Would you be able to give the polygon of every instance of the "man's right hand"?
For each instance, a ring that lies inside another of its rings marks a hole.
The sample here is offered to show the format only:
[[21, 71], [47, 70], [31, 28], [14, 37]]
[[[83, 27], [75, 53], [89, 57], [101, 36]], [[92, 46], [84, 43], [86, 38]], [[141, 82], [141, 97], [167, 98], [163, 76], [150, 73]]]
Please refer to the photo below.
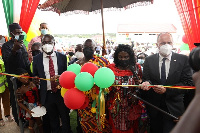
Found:
[[16, 39], [14, 42], [14, 45], [12, 51], [15, 52], [21, 48], [23, 44], [23, 41], [18, 42]]
[[147, 81], [145, 82], [141, 83], [143, 84], [138, 84], [140, 85], [140, 89], [147, 91], [151, 88], [150, 86], [151, 84]]

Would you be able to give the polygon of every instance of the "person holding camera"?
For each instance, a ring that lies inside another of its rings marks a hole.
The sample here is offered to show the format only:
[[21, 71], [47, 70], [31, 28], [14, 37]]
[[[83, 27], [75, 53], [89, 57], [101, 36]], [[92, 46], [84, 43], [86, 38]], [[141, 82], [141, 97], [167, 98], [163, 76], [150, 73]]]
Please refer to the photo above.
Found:
[[[16, 69], [18, 68], [22, 68], [26, 70], [29, 74], [31, 74], [30, 69], [30, 63], [28, 59], [28, 54], [25, 46], [23, 43], [24, 35], [22, 35], [22, 30], [21, 26], [17, 23], [13, 23], [9, 25], [9, 29], [10, 33], [12, 39], [7, 42], [3, 44], [2, 49], [2, 57], [4, 62], [5, 68], [5, 72], [11, 74], [16, 74]], [[13, 87], [13, 85], [10, 79], [12, 77], [8, 76], [7, 75], [8, 86], [10, 93], [10, 99], [12, 108], [12, 112], [16, 123], [18, 124], [18, 118], [16, 105], [14, 92]]]

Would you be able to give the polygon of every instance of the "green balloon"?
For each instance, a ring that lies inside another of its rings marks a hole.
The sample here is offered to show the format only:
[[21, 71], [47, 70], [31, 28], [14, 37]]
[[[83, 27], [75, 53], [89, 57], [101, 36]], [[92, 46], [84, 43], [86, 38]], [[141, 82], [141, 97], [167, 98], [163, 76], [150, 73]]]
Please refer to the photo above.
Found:
[[25, 40], [23, 44], [27, 47], [25, 48], [28, 48], [28, 44], [29, 42]]
[[189, 50], [189, 45], [184, 43], [180, 46], [180, 50], [182, 51], [185, 50]]
[[79, 64], [72, 64], [68, 66], [67, 71], [69, 71], [73, 72], [77, 75], [80, 73], [81, 67]]
[[90, 73], [86, 72], [82, 72], [78, 74], [75, 79], [75, 86], [81, 91], [86, 91], [90, 90], [93, 86], [94, 85], [94, 81], [93, 77]]
[[103, 67], [99, 69], [95, 72], [94, 79], [94, 81], [97, 86], [101, 88], [107, 88], [111, 86], [114, 82], [115, 78], [115, 76], [112, 70], [108, 68], [104, 67]]

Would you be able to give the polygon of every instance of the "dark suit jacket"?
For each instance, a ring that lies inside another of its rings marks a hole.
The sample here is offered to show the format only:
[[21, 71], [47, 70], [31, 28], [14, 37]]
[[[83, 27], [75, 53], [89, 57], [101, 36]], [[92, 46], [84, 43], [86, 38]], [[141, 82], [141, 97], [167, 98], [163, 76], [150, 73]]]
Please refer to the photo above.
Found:
[[[165, 94], [158, 94], [152, 90], [152, 88], [148, 91], [142, 91], [142, 96], [144, 99], [158, 107], [160, 106], [162, 97], [164, 96], [166, 105], [170, 113], [178, 117], [182, 115], [185, 109], [184, 108], [183, 97], [186, 90], [175, 89], [171, 88], [167, 88]], [[172, 53], [168, 77], [165, 85], [189, 86], [193, 86], [192, 79], [192, 71], [188, 63], [188, 58], [187, 56], [174, 53]], [[146, 58], [145, 61], [143, 71], [143, 81], [148, 81], [153, 85], [161, 85], [160, 79], [159, 68], [159, 54], [155, 54]], [[158, 112], [158, 111], [150, 107], [147, 107], [148, 110], [150, 114], [150, 117], [155, 117]]]
[[5, 66], [5, 71], [8, 73], [12, 74], [16, 74], [16, 69], [18, 68], [22, 68], [26, 70], [29, 74], [31, 74], [30, 69], [30, 61], [28, 59], [28, 55], [25, 45], [21, 45], [23, 46], [18, 50], [17, 50], [15, 55], [13, 55], [12, 51], [13, 45], [14, 47], [14, 42], [11, 40], [3, 44], [2, 49], [2, 56]]
[[[33, 74], [34, 76], [38, 76], [40, 78], [46, 78], [44, 70], [43, 61], [43, 53], [41, 53], [39, 54], [33, 58]], [[57, 60], [58, 71], [58, 75], [60, 75], [65, 71], [67, 70], [67, 60], [66, 55], [64, 55], [60, 53], [56, 52]], [[42, 105], [46, 104], [45, 103], [46, 96], [47, 90], [47, 84], [46, 80], [40, 80], [40, 100]]]

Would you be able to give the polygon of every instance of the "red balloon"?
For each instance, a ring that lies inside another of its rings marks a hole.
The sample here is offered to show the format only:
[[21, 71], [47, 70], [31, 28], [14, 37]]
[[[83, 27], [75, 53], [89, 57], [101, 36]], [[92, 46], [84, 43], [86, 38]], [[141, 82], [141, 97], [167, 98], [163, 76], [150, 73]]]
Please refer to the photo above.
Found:
[[80, 109], [84, 109], [88, 106], [89, 102], [89, 100], [87, 96], [85, 97], [85, 101], [83, 105], [83, 106], [80, 107]]
[[81, 72], [88, 72], [89, 73], [94, 77], [95, 72], [99, 69], [98, 68], [95, 64], [89, 62], [85, 64], [84, 64], [81, 69]]
[[84, 94], [85, 93], [81, 91], [76, 88], [72, 88], [70, 89], [65, 93], [64, 98], [64, 102], [66, 106], [70, 109], [78, 109], [82, 107], [84, 103], [86, 98]]
[[67, 89], [74, 88], [75, 87], [75, 83], [74, 83], [76, 75], [74, 72], [68, 71], [66, 71], [62, 73], [59, 78], [59, 82], [62, 87]]
[[183, 35], [182, 40], [184, 43], [188, 44], [188, 40], [186, 36], [187, 35]]

